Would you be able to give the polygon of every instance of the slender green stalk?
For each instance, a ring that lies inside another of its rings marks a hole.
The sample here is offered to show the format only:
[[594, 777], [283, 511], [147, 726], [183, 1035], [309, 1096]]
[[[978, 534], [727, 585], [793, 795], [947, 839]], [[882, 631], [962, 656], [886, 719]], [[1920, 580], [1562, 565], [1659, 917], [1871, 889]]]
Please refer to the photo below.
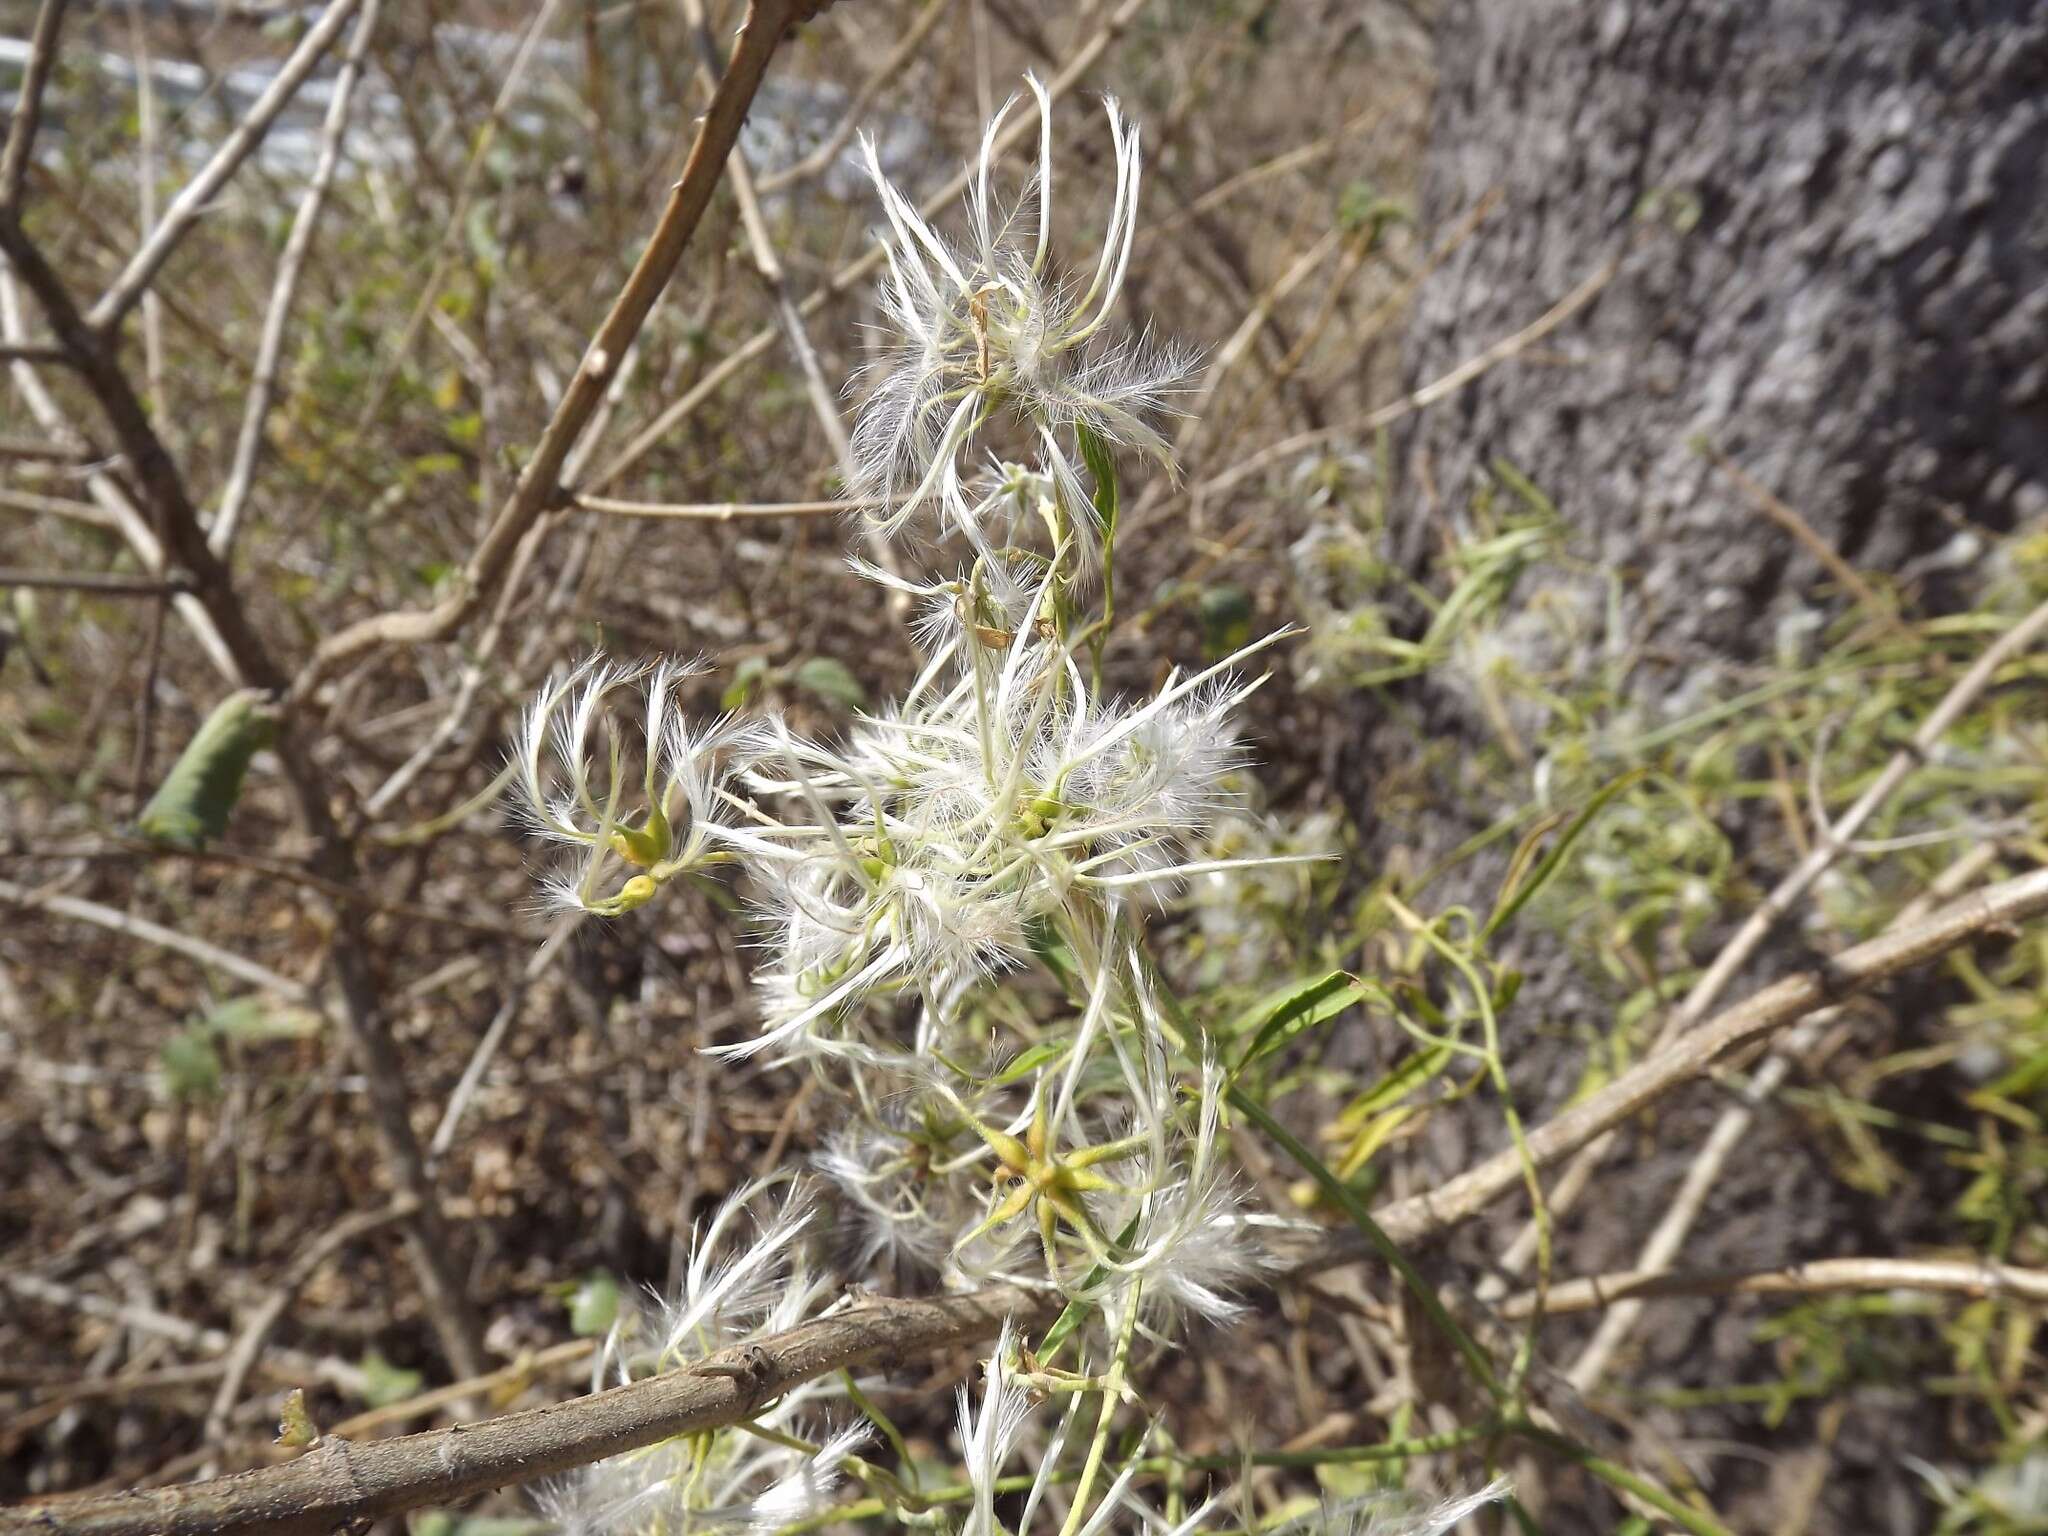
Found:
[[1101, 1466], [1115, 1409], [1122, 1393], [1126, 1368], [1134, 1335], [1142, 1286], [1142, 1280], [1134, 1280], [1123, 1300], [1124, 1309], [1109, 1371], [1101, 1389], [1102, 1399], [1098, 1420], [1069, 1512], [1059, 1536], [1073, 1536], [1085, 1520], [1088, 1498]]

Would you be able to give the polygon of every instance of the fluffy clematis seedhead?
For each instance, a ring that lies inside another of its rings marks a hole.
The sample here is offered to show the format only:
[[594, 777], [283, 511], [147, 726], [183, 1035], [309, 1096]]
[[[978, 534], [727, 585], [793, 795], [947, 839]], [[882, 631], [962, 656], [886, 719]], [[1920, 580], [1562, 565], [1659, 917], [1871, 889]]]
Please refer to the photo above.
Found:
[[967, 238], [954, 242], [933, 227], [883, 173], [873, 141], [863, 140], [865, 158], [888, 224], [882, 240], [888, 267], [879, 291], [888, 345], [866, 375], [867, 395], [852, 439], [856, 490], [880, 504], [874, 523], [894, 532], [926, 507], [986, 548], [990, 521], [1015, 517], [1020, 484], [1000, 465], [986, 478], [963, 477], [960, 465], [986, 426], [1008, 416], [1078, 513], [1092, 507], [1074, 463], [1077, 439], [1140, 451], [1170, 470], [1170, 447], [1154, 422], [1187, 386], [1197, 364], [1194, 352], [1118, 328], [1113, 317], [1135, 244], [1142, 167], [1138, 132], [1111, 97], [1106, 102], [1117, 181], [1100, 251], [1087, 279], [1066, 276], [1053, 252], [1051, 100], [1036, 78], [1026, 77], [1040, 117], [1037, 163], [1016, 199], [1004, 207], [994, 191], [1001, 127], [1018, 102], [1012, 97], [987, 126], [967, 198]]

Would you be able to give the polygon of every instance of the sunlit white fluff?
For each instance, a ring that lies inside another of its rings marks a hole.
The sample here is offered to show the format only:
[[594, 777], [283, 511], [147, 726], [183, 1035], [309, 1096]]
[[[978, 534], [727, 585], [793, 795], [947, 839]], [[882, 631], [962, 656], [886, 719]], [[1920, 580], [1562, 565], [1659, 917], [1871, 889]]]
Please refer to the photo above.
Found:
[[[552, 678], [524, 712], [515, 745], [514, 767], [522, 818], [539, 837], [583, 850], [575, 866], [546, 877], [542, 887], [549, 904], [615, 916], [645, 904], [665, 882], [706, 859], [716, 826], [730, 814], [721, 792], [718, 758], [732, 743], [737, 729], [728, 718], [692, 728], [676, 699], [680, 683], [706, 670], [702, 660], [623, 664], [595, 655]], [[634, 747], [621, 732], [613, 701], [622, 693], [637, 694], [640, 771], [636, 779], [626, 768]]]
[[1474, 1491], [1430, 1503], [1399, 1492], [1375, 1493], [1343, 1501], [1277, 1529], [1302, 1536], [1444, 1536], [1472, 1514], [1507, 1497], [1510, 1483], [1502, 1477]]
[[[676, 1291], [644, 1311], [627, 1302], [600, 1351], [593, 1369], [592, 1391], [655, 1371], [679, 1369], [708, 1354], [787, 1330], [821, 1311], [838, 1286], [811, 1269], [805, 1247], [815, 1215], [807, 1190], [782, 1178], [744, 1184], [692, 1233], [689, 1256]], [[611, 1536], [615, 1533], [716, 1531], [763, 1536], [828, 1506], [846, 1460], [869, 1436], [866, 1425], [855, 1424], [818, 1441], [815, 1451], [734, 1430], [712, 1435], [683, 1436], [594, 1463], [539, 1489], [535, 1499], [544, 1517], [565, 1536]], [[756, 1415], [755, 1422], [776, 1434], [806, 1441], [805, 1418], [839, 1394], [835, 1383], [825, 1378], [788, 1387]]]
[[974, 1491], [973, 1501], [961, 1529], [961, 1536], [1000, 1536], [994, 1513], [995, 1484], [1014, 1448], [1029, 1412], [1029, 1400], [1011, 1376], [1010, 1361], [1015, 1348], [1012, 1325], [1006, 1321], [985, 1367], [984, 1382], [978, 1406], [963, 1385], [958, 1394], [957, 1417], [967, 1481]]
[[[1170, 467], [1168, 443], [1153, 422], [1188, 384], [1195, 358], [1184, 349], [1112, 330], [1112, 318], [1135, 244], [1142, 167], [1138, 133], [1113, 98], [1106, 99], [1116, 186], [1093, 272], [1079, 292], [1054, 266], [1051, 238], [1052, 162], [1049, 96], [1035, 77], [1026, 77], [1041, 123], [1036, 164], [1014, 202], [1002, 207], [994, 191], [999, 130], [1017, 101], [1006, 102], [984, 134], [967, 201], [968, 240], [956, 244], [932, 227], [883, 173], [873, 141], [863, 140], [863, 155], [888, 227], [882, 244], [887, 266], [878, 292], [889, 346], [866, 376], [867, 393], [853, 436], [856, 492], [883, 506], [875, 521], [893, 531], [928, 505], [982, 546], [987, 497], [973, 494], [958, 466], [983, 429], [999, 414], [1018, 420], [1048, 470], [1077, 485], [1069, 445], [1076, 432], [1090, 433], [1103, 444], [1135, 449]], [[1091, 512], [1087, 495], [1070, 498], [1069, 515], [1079, 523]]]

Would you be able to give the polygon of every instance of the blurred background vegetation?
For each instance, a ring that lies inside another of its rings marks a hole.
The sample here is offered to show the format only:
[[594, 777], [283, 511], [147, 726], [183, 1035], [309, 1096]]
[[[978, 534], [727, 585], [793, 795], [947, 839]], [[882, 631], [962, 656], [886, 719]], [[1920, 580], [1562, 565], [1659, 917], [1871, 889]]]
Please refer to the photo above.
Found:
[[[705, 654], [697, 708], [773, 703], [826, 734], [902, 689], [916, 662], [897, 622], [845, 568], [853, 525], [806, 509], [840, 493], [839, 389], [865, 359], [873, 201], [845, 155], [856, 125], [915, 194], [942, 190], [1024, 69], [1061, 83], [1060, 204], [1076, 220], [1108, 206], [1112, 167], [1090, 97], [1114, 91], [1143, 127], [1149, 163], [1132, 310], [1207, 352], [1172, 478], [1126, 485], [1110, 677], [1132, 691], [1290, 622], [1306, 626], [1248, 709], [1257, 761], [1225, 845], [1343, 857], [1196, 888], [1154, 923], [1177, 968], [1232, 1009], [1335, 966], [1365, 979], [1365, 1001], [1265, 1059], [1266, 1097], [1363, 1197], [1424, 1191], [1638, 1059], [1729, 937], [1917, 731], [1983, 648], [2048, 597], [2048, 423], [2002, 353], [1983, 363], [2009, 402], [1926, 439], [1834, 386], [1860, 369], [1968, 391], [1978, 363], [1860, 322], [1865, 287], [1794, 357], [1801, 298], [1861, 269], [1846, 237], [1758, 284], [1733, 207], [1806, 151], [1800, 114], [1855, 116], [1808, 82], [1778, 136], [1721, 145], [1727, 186], [1658, 161], [1576, 216], [1635, 90], [1722, 99], [1693, 6], [1555, 8], [1542, 38], [1455, 5], [841, 0], [785, 45], [741, 142], [766, 244], [728, 182], [632, 352], [504, 589], [453, 642], [368, 653], [308, 703], [311, 748], [360, 870], [342, 886], [320, 876], [275, 755], [259, 750], [224, 834], [182, 847], [141, 837], [143, 807], [229, 687], [119, 523], [130, 474], [72, 372], [18, 360], [0, 383], [0, 1374], [0, 1495], [170, 1480], [262, 1459], [282, 1386], [308, 1385], [319, 1423], [421, 1424], [451, 1372], [391, 1226], [294, 1275], [321, 1237], [392, 1196], [360, 1069], [334, 1028], [336, 910], [359, 929], [500, 1406], [564, 1392], [622, 1287], [669, 1277], [694, 1215], [745, 1177], [806, 1154], [828, 1127], [800, 1073], [698, 1055], [747, 1022], [746, 932], [714, 887], [608, 925], [563, 925], [533, 908], [534, 849], [491, 801], [515, 711], [553, 667], [588, 652]], [[243, 502], [231, 569], [256, 630], [290, 664], [354, 620], [443, 598], [530, 452], [678, 173], [711, 79], [685, 8], [652, 0], [430, 0], [349, 30], [138, 305], [119, 353], [200, 508]], [[1825, 1257], [1946, 1256], [2048, 1269], [2048, 947], [2037, 930], [1947, 957], [1632, 1123], [1547, 1239], [1554, 1278], [1628, 1270], [1728, 1117], [1677, 1267], [1750, 1271]], [[1580, 1381], [1600, 1314], [1553, 1316], [1531, 1340], [1536, 1366], [1584, 1397], [1588, 1441], [1746, 1531], [2048, 1530], [2048, 1404], [2040, 1300], [1876, 1289], [1837, 1296], [1664, 1298]], [[70, 8], [22, 223], [81, 296], [101, 290], [303, 37], [311, 12], [164, 2]], [[2040, 863], [2048, 736], [2039, 657], [2011, 659], [1775, 928], [1743, 985], [1874, 935], [1915, 902]], [[1459, 1406], [1379, 1274], [1346, 1272], [1265, 1296], [1241, 1337], [1173, 1367], [1187, 1448], [1367, 1442], [1447, 1428]], [[2017, 124], [2000, 100], [1965, 102], [1999, 169], [1987, 213], [1959, 190], [1918, 240], [1984, 256], [2039, 338], [2048, 280], [2039, 220], [1997, 233], [2042, 115]], [[234, 472], [261, 334], [347, 49], [363, 65], [328, 203], [306, 254], [246, 488]], [[1475, 1316], [1530, 1282], [1510, 1207], [1416, 1257]], [[1512, 1453], [1525, 1517], [1554, 1532], [1651, 1528], [1568, 1462]], [[1644, 374], [1743, 269], [1780, 326], [1685, 334], [1689, 368]], [[1925, 109], [1975, 65], [1845, 33]], [[2043, 80], [2039, 22], [1994, 8], [1972, 28], [2006, 83]], [[238, 1396], [216, 1402], [227, 1342], [288, 1276], [295, 1297]], [[1544, 48], [1574, 49], [1623, 83], [1576, 121], [1546, 92]], [[1802, 401], [1866, 412], [1853, 442], [1755, 384], [1849, 349]], [[1315, 1187], [1244, 1136], [1238, 1152], [1271, 1204], [1329, 1222]], [[1811, 227], [1876, 218], [1847, 129]], [[0, 94], [16, 90], [36, 7], [0, 0]], [[1737, 405], [1679, 409], [1721, 360], [1745, 373]], [[45, 334], [13, 278], [0, 293], [7, 342]], [[1755, 23], [1767, 43], [1839, 8], [1811, 0]], [[1837, 462], [1889, 432], [1869, 487]], [[1975, 468], [1912, 476], [1916, 448]], [[1650, 160], [1684, 123], [1641, 131]]]

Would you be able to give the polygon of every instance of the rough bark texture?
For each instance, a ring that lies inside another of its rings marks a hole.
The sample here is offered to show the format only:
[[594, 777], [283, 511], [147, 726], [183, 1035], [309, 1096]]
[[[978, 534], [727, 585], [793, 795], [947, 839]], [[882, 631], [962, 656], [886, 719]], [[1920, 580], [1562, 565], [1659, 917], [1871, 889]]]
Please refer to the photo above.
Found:
[[1442, 19], [1439, 83], [1424, 193], [1427, 214], [1446, 221], [1501, 184], [1502, 208], [1422, 289], [1408, 342], [1413, 381], [1428, 380], [1534, 317], [1623, 243], [1635, 243], [1619, 277], [1546, 357], [1495, 371], [1415, 426], [1409, 463], [1453, 507], [1494, 456], [1505, 457], [1557, 501], [1590, 554], [1633, 573], [1657, 638], [1678, 648], [1754, 655], [1772, 609], [1816, 580], [1819, 567], [1766, 527], [1694, 445], [1703, 434], [1801, 513], [1848, 560], [1892, 571], [1946, 543], [1961, 517], [1998, 527], [2048, 511], [2048, 205], [2048, 11], [2032, 0], [1966, 6], [1799, 0], [1736, 7], [1695, 0], [1551, 0], [1506, 6], [1451, 0]]
[[[1952, 601], [1939, 583], [1974, 579], [1960, 530], [2005, 528], [2048, 512], [2048, 14], [2036, 0], [1967, 5], [1788, 0], [1738, 7], [1698, 0], [1446, 0], [1439, 17], [1439, 82], [1422, 198], [1425, 224], [1442, 230], [1498, 185], [1500, 208], [1420, 289], [1404, 362], [1411, 386], [1430, 380], [1530, 322], [1618, 250], [1627, 254], [1609, 288], [1553, 338], [1412, 420], [1397, 442], [1396, 534], [1403, 563], [1424, 577], [1500, 459], [1556, 501], [1578, 556], [1619, 575], [1630, 636], [1648, 647], [1632, 686], [1675, 694], [1729, 665], [1770, 656], [1777, 619], [1833, 596], [1825, 571], [1701, 454], [1703, 437], [1792, 507], [1857, 567], [1913, 577], [1923, 609]], [[1812, 1530], [1922, 1530], [1931, 1516], [1901, 1451], [1941, 1461], [1955, 1445], [1923, 1414], [1860, 1400], [1826, 1451], [1803, 1409], [1774, 1431], [1752, 1410], [1640, 1417], [1658, 1436], [1759, 1441], [1769, 1460], [1706, 1457], [1702, 1465], [1722, 1513], [1741, 1529], [1764, 1528], [1807, 1453], [1831, 1458]], [[1777, 1264], [1849, 1251], [1902, 1252], [1935, 1236], [1948, 1195], [1935, 1174], [1880, 1202], [1851, 1199], [1784, 1111], [1772, 1109], [1710, 1203], [1687, 1262]], [[1426, 868], [1498, 812], [1465, 766], [1492, 732], [1464, 692], [1424, 679], [1364, 726], [1352, 782], [1387, 785], [1426, 749], [1443, 768], [1431, 805], [1467, 799], [1469, 812], [1360, 806], [1368, 846], [1394, 871]], [[1638, 1130], [1561, 1239], [1560, 1274], [1632, 1262], [1721, 1104], [1702, 1091]], [[1515, 958], [1530, 978], [1507, 1023], [1523, 1113], [1540, 1118], [1574, 1087], [1585, 1056], [1577, 1033], [1610, 1015], [1615, 999], [1565, 960], [1559, 941], [1531, 933]], [[1770, 1380], [1778, 1367], [1754, 1338], [1755, 1308], [1661, 1302], [1620, 1367], [1638, 1385]], [[1498, 1115], [1437, 1116], [1421, 1149], [1425, 1164], [1449, 1172], [1499, 1141]], [[1429, 905], [1490, 900], [1502, 863], [1490, 855], [1430, 889]], [[1545, 1509], [1546, 1530], [1609, 1529], [1616, 1511], [1592, 1493], [1583, 1506]], [[1506, 1240], [1503, 1224], [1462, 1235], [1457, 1252], [1482, 1263]], [[1562, 1320], [1545, 1332], [1547, 1356], [1568, 1362], [1583, 1334]], [[1792, 935], [1756, 971], [1785, 971]]]

